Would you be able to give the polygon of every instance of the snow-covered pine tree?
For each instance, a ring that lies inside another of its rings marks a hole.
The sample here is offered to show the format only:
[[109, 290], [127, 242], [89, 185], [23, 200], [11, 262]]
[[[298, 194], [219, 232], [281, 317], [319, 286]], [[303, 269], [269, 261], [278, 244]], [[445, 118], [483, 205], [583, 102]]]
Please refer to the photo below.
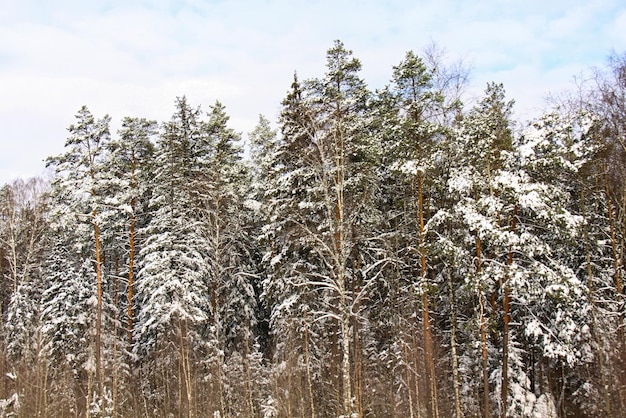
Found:
[[128, 336], [128, 341], [132, 346], [132, 333], [134, 322], [134, 281], [136, 274], [136, 260], [138, 245], [137, 229], [145, 226], [147, 219], [145, 212], [149, 197], [149, 179], [154, 149], [153, 138], [157, 133], [157, 122], [142, 118], [126, 117], [122, 120], [122, 125], [118, 132], [118, 137], [108, 144], [108, 150], [107, 169], [112, 175], [110, 179], [110, 192], [107, 197], [107, 205], [112, 225], [110, 234], [115, 242], [121, 266], [117, 274], [124, 275], [126, 280], [121, 280], [124, 286], [120, 288], [120, 292], [126, 290], [126, 300], [123, 304], [126, 308], [126, 328]]
[[[254, 237], [251, 230], [252, 212], [245, 203], [250, 190], [251, 178], [247, 167], [243, 162], [240, 135], [228, 126], [229, 118], [221, 102], [216, 102], [211, 108], [202, 127], [205, 155], [201, 158], [194, 177], [197, 181], [196, 189], [201, 203], [199, 213], [203, 221], [202, 234], [206, 247], [205, 254], [209, 267], [207, 279], [211, 300], [213, 319], [212, 324], [217, 342], [218, 353], [215, 366], [221, 368], [229, 356], [238, 355], [243, 359], [246, 373], [250, 372], [256, 346], [253, 332], [257, 326], [257, 303], [260, 284], [255, 263], [258, 259]], [[222, 400], [225, 383], [235, 387], [239, 400], [234, 403], [224, 402], [222, 413], [234, 413], [235, 404], [245, 408], [244, 414], [253, 415], [258, 406], [252, 399], [252, 382], [248, 379], [233, 386], [231, 377], [223, 376], [227, 380], [218, 383]]]
[[[101, 216], [103, 197], [102, 188], [106, 174], [102, 169], [105, 145], [109, 140], [109, 115], [97, 120], [84, 105], [76, 115], [77, 122], [68, 128], [70, 135], [67, 140], [65, 153], [48, 159], [48, 165], [53, 166], [55, 170], [55, 176], [52, 184], [53, 214], [57, 220], [58, 239], [68, 241], [80, 250], [75, 251], [76, 256], [67, 260], [69, 272], [73, 271], [80, 275], [85, 274], [82, 278], [75, 280], [85, 280], [84, 285], [93, 292], [93, 343], [87, 347], [74, 347], [81, 350], [93, 349], [94, 358], [85, 382], [82, 378], [77, 380], [78, 387], [87, 384], [87, 389], [82, 396], [86, 396], [91, 408], [99, 415], [107, 405], [108, 377], [104, 375], [105, 356], [112, 353], [104, 346], [110, 347], [112, 340], [108, 329], [104, 330], [105, 323], [112, 318], [104, 312], [111, 312], [108, 295], [104, 292], [106, 279], [103, 267], [104, 261], [101, 232]], [[54, 297], [43, 303], [54, 304], [60, 300]], [[49, 271], [50, 277], [57, 277], [59, 271]], [[50, 311], [54, 311], [59, 306], [45, 306]], [[94, 271], [93, 284], [89, 281], [91, 277], [89, 271]], [[83, 305], [82, 315], [90, 311]], [[61, 251], [58, 256], [68, 255], [67, 251]], [[54, 323], [45, 325], [54, 328]]]
[[266, 254], [271, 254], [273, 244], [272, 239], [266, 235], [266, 226], [271, 223], [269, 202], [272, 194], [271, 188], [275, 170], [273, 164], [273, 160], [279, 144], [278, 132], [272, 128], [269, 120], [264, 115], [259, 115], [259, 120], [254, 130], [248, 133], [248, 137], [250, 145], [250, 170], [252, 177], [252, 182], [247, 199], [244, 203], [250, 213], [249, 222], [253, 228], [252, 236], [255, 240], [255, 256], [257, 273], [259, 277], [257, 284], [257, 290], [259, 302], [257, 306], [257, 312], [258, 323], [257, 332], [259, 339], [259, 343], [266, 355], [271, 344], [269, 333], [269, 311], [262, 301], [263, 284], [273, 272], [268, 263], [263, 261]]
[[[380, 95], [384, 104], [382, 117], [383, 123], [384, 163], [389, 179], [385, 182], [391, 211], [389, 215], [394, 221], [394, 231], [399, 268], [402, 272], [400, 285], [403, 289], [400, 294], [413, 295], [404, 301], [409, 315], [412, 310], [415, 315], [421, 316], [424, 353], [423, 358], [425, 375], [422, 379], [415, 375], [407, 377], [408, 412], [426, 409], [434, 417], [439, 416], [437, 380], [433, 355], [432, 330], [428, 295], [433, 291], [430, 276], [428, 246], [425, 227], [435, 206], [436, 169], [435, 164], [437, 152], [443, 129], [435, 117], [443, 113], [443, 95], [433, 87], [432, 80], [433, 70], [426, 67], [422, 59], [412, 51], [407, 53], [403, 61], [393, 68], [392, 84]], [[416, 364], [416, 355], [403, 360], [407, 367], [415, 371], [423, 369]], [[419, 398], [419, 381], [424, 381], [425, 403]], [[419, 348], [409, 343], [408, 351], [415, 354]], [[415, 327], [408, 323], [410, 335]], [[414, 341], [415, 337], [410, 337], [409, 341]]]
[[[595, 315], [593, 301], [590, 256], [589, 225], [583, 201], [588, 190], [583, 177], [597, 149], [590, 141], [595, 123], [590, 113], [579, 111], [566, 112], [561, 109], [554, 109], [532, 123], [516, 142], [522, 170], [535, 190], [523, 200], [542, 202], [543, 208], [534, 215], [533, 224], [546, 225], [544, 230], [536, 229], [534, 233], [549, 249], [547, 254], [540, 258], [541, 246], [537, 246], [536, 261], [528, 267], [533, 273], [532, 287], [524, 288], [530, 313], [523, 321], [525, 327], [524, 346], [526, 351], [524, 368], [534, 395], [548, 399], [562, 412], [566, 409], [560, 394], [577, 392], [584, 384], [585, 378], [577, 374], [577, 370], [587, 369], [592, 359], [592, 343]], [[541, 362], [550, 364], [550, 368], [544, 372]], [[538, 270], [539, 262], [546, 264], [553, 272], [542, 266]], [[551, 384], [560, 373], [559, 384]], [[534, 203], [535, 212], [541, 207]]]
[[[498, 269], [504, 265], [490, 262], [508, 252], [506, 248], [491, 246], [485, 242], [489, 234], [496, 234], [511, 227], [502, 223], [504, 204], [499, 199], [499, 192], [494, 185], [493, 178], [505, 169], [507, 152], [512, 150], [512, 131], [510, 117], [514, 101], [506, 101], [503, 84], [489, 83], [481, 100], [461, 122], [459, 137], [460, 152], [455, 163], [460, 165], [460, 169], [450, 181], [449, 189], [464, 192], [465, 196], [453, 210], [465, 218], [465, 222], [471, 222], [469, 229], [474, 235], [476, 278], [474, 289], [478, 292], [479, 306], [479, 316], [483, 385], [483, 410], [485, 418], [491, 416], [490, 386], [489, 381], [491, 376], [488, 340], [488, 322], [495, 319], [498, 314], [494, 301], [497, 290], [503, 287], [506, 274]], [[501, 401], [507, 398], [508, 346], [508, 293], [503, 303], [505, 322], [502, 340], [502, 382]], [[487, 306], [488, 299], [492, 299], [491, 306]]]
[[102, 231], [102, 246], [105, 257], [104, 268], [110, 278], [107, 291], [115, 308], [113, 328], [112, 332], [114, 336], [112, 364], [107, 372], [112, 378], [111, 393], [111, 414], [134, 414], [130, 408], [135, 404], [131, 400], [137, 395], [131, 382], [133, 369], [132, 359], [128, 354], [132, 352], [132, 331], [134, 324], [134, 283], [137, 269], [136, 265], [137, 251], [142, 246], [136, 232], [147, 223], [146, 207], [149, 199], [149, 191], [148, 186], [153, 148], [152, 138], [156, 133], [157, 123], [143, 118], [124, 117], [118, 136], [106, 144], [106, 154], [102, 164], [102, 170], [108, 174], [102, 182], [103, 208], [100, 214]]
[[[315, 321], [315, 329], [329, 336], [331, 361], [327, 361], [322, 372], [339, 377], [337, 383], [342, 388], [339, 413], [349, 415], [360, 408], [359, 394], [353, 386], [351, 353], [356, 353], [353, 314], [367, 289], [366, 264], [359, 246], [366, 243], [370, 232], [367, 227], [375, 213], [371, 204], [376, 183], [373, 176], [373, 148], [365, 134], [369, 93], [358, 75], [360, 63], [338, 40], [327, 53], [327, 73], [325, 78], [309, 80], [302, 85], [295, 78], [291, 91], [283, 103], [281, 125], [283, 137], [275, 155], [270, 192], [271, 223], [267, 230], [268, 242], [272, 244], [267, 258], [276, 272], [266, 284], [265, 295], [273, 304], [272, 322], [276, 332], [281, 325], [295, 331], [301, 326], [307, 334]], [[312, 365], [310, 347], [300, 347], [306, 356], [306, 375], [310, 376]], [[311, 403], [310, 409], [330, 400], [332, 394], [319, 394], [319, 401]], [[313, 396], [308, 376], [309, 387], [301, 388], [307, 398]], [[306, 316], [308, 321], [294, 320]]]
[[[266, 163], [263, 206], [267, 219], [260, 238], [265, 248], [263, 262], [267, 273], [263, 283], [263, 301], [270, 314], [270, 327], [274, 349], [274, 392], [271, 397], [275, 407], [287, 415], [293, 415], [298, 410], [304, 410], [312, 416], [316, 415], [316, 406], [322, 399], [321, 390], [315, 391], [311, 377], [313, 373], [320, 373], [319, 356], [313, 354], [309, 345], [310, 321], [306, 320], [306, 312], [312, 312], [314, 304], [314, 296], [309, 288], [305, 287], [307, 273], [321, 275], [321, 268], [314, 258], [306, 239], [306, 234], [299, 225], [303, 220], [299, 215], [299, 203], [307, 194], [307, 184], [314, 184], [315, 175], [311, 167], [315, 153], [309, 132], [313, 129], [309, 115], [310, 111], [304, 101], [302, 85], [295, 74], [288, 96], [283, 100], [280, 122], [282, 135], [275, 144], [268, 147], [269, 159]], [[305, 365], [299, 360], [304, 353]], [[314, 209], [312, 205], [307, 208], [310, 214]], [[300, 335], [306, 335], [303, 343]]]
[[[572, 323], [580, 323], [580, 313], [586, 310], [584, 286], [576, 276], [563, 249], [571, 247], [579, 230], [580, 218], [569, 213], [569, 196], [558, 182], [546, 183], [536, 170], [539, 150], [528, 142], [528, 137], [515, 138], [507, 127], [506, 116], [511, 106], [504, 101], [504, 92], [501, 85], [489, 85], [485, 97], [462, 121], [458, 133], [458, 153], [455, 159], [455, 173], [449, 181], [449, 189], [455, 202], [451, 211], [440, 211], [435, 217], [436, 222], [453, 224], [441, 244], [456, 249], [457, 254], [466, 253], [467, 287], [478, 297], [476, 337], [472, 337], [481, 348], [483, 381], [483, 417], [491, 414], [493, 400], [487, 398], [491, 381], [499, 391], [501, 416], [532, 416], [537, 400], [552, 398], [551, 389], [536, 386], [527, 361], [531, 356], [528, 352], [530, 330], [556, 326], [551, 335], [559, 335], [559, 352], [564, 353], [572, 347], [566, 336]], [[489, 331], [495, 324], [502, 337]], [[502, 367], [496, 370], [493, 366], [496, 358]], [[466, 350], [464, 358], [475, 355]], [[466, 367], [477, 368], [466, 362]], [[544, 309], [552, 304], [554, 309]], [[558, 318], [551, 317], [556, 311]]]
[[367, 325], [364, 315], [368, 293], [375, 283], [373, 279], [384, 265], [384, 252], [378, 237], [380, 218], [376, 203], [379, 185], [376, 173], [380, 149], [370, 132], [370, 93], [365, 83], [358, 75], [362, 65], [339, 40], [327, 53], [327, 71], [324, 79], [307, 82], [316, 129], [315, 140], [319, 161], [315, 168], [321, 185], [323, 217], [312, 225], [321, 240], [314, 244], [316, 254], [324, 256], [330, 279], [313, 280], [318, 291], [324, 288], [335, 291], [330, 296], [331, 309], [326, 308], [327, 313], [331, 311], [339, 322], [339, 338], [341, 354], [342, 401], [344, 415], [363, 414], [363, 370], [361, 337]]
[[155, 151], [155, 162], [150, 186], [152, 193], [149, 204], [150, 220], [138, 233], [146, 238], [138, 255], [138, 271], [136, 285], [136, 318], [133, 339], [135, 343], [133, 349], [141, 365], [144, 395], [153, 409], [144, 412], [151, 414], [178, 411], [186, 416], [195, 416], [197, 410], [195, 372], [198, 359], [202, 357], [200, 350], [206, 340], [205, 331], [209, 321], [210, 303], [206, 280], [208, 269], [203, 253], [203, 243], [200, 233], [200, 222], [193, 216], [197, 207], [194, 203], [192, 188], [192, 168], [195, 160], [193, 146], [200, 134], [200, 110], [191, 108], [184, 97], [176, 99], [176, 110], [170, 122], [165, 123]]

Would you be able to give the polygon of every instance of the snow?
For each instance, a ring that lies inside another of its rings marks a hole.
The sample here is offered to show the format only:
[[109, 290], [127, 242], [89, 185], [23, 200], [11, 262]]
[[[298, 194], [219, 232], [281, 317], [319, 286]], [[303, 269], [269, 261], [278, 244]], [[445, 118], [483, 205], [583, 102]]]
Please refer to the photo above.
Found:
[[271, 259], [270, 264], [273, 268], [274, 267], [281, 262], [282, 257], [281, 254], [277, 254]]
[[419, 172], [424, 173], [424, 168], [418, 160], [410, 160], [400, 163], [395, 163], [390, 167], [394, 171], [398, 171], [405, 175], [409, 175], [416, 176]]
[[464, 195], [468, 195], [470, 192], [473, 185], [470, 172], [468, 168], [457, 171], [450, 180], [449, 178], [448, 184], [448, 188], [450, 192], [457, 192]]
[[247, 199], [244, 201], [244, 205], [246, 208], [255, 212], [260, 212], [262, 207], [262, 203], [257, 200], [253, 199]]
[[532, 190], [527, 193], [521, 194], [518, 200], [518, 203], [521, 208], [529, 209], [533, 211], [538, 214], [545, 214], [545, 205], [543, 200], [539, 194], [536, 190]]

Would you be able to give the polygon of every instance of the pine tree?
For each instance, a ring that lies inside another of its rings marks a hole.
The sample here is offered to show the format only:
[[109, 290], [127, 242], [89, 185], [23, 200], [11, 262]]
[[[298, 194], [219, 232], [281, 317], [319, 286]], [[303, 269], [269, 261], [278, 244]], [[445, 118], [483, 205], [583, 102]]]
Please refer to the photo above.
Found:
[[[206, 155], [200, 162], [196, 176], [201, 206], [199, 213], [203, 221], [202, 233], [206, 248], [206, 258], [210, 267], [207, 279], [210, 293], [214, 327], [218, 353], [225, 353], [216, 359], [218, 369], [222, 368], [230, 355], [241, 355], [246, 373], [250, 371], [254, 338], [252, 332], [256, 327], [258, 277], [254, 259], [254, 243], [250, 228], [250, 214], [244, 202], [249, 192], [250, 176], [242, 160], [242, 149], [239, 143], [241, 136], [228, 126], [229, 119], [222, 104], [217, 101], [212, 107], [202, 127]], [[247, 406], [247, 414], [254, 414], [255, 405], [251, 399], [252, 385], [247, 379], [243, 384], [245, 395], [240, 403]], [[224, 401], [226, 377], [221, 370], [218, 385], [222, 414], [231, 407]]]
[[[150, 220], [140, 232], [145, 237], [145, 243], [139, 252], [136, 303], [139, 308], [134, 335], [134, 353], [143, 359], [148, 375], [169, 400], [176, 401], [175, 405], [159, 404], [154, 407], [167, 411], [174, 409], [188, 416], [195, 415], [193, 371], [194, 360], [193, 355], [206, 338], [202, 335], [208, 323], [210, 308], [208, 290], [205, 278], [208, 273], [208, 267], [203, 255], [203, 243], [199, 232], [200, 224], [192, 215], [196, 207], [193, 202], [191, 176], [194, 159], [193, 146], [199, 135], [199, 109], [192, 109], [187, 103], [185, 98], [178, 98], [176, 102], [177, 109], [170, 122], [165, 124], [157, 145], [150, 203]], [[177, 387], [176, 391], [169, 389], [169, 378]], [[177, 365], [177, 372], [170, 369], [172, 363]], [[160, 373], [165, 377], [156, 380]]]
[[107, 291], [114, 306], [113, 331], [114, 341], [111, 369], [106, 371], [112, 378], [111, 397], [111, 408], [113, 416], [121, 412], [129, 415], [131, 410], [123, 408], [130, 407], [134, 396], [130, 379], [134, 368], [131, 359], [127, 354], [132, 352], [135, 305], [134, 298], [137, 254], [142, 242], [137, 236], [137, 230], [145, 225], [147, 221], [146, 207], [149, 199], [148, 181], [154, 146], [150, 138], [156, 134], [157, 122], [139, 118], [125, 117], [117, 137], [106, 144], [106, 154], [102, 164], [102, 170], [108, 173], [101, 186], [102, 193], [105, 195], [103, 209], [100, 214], [102, 230], [102, 245], [106, 261], [104, 268], [110, 278]]
[[[95, 408], [103, 408], [105, 389], [105, 381], [103, 373], [103, 340], [104, 280], [100, 214], [103, 198], [101, 188], [104, 174], [101, 170], [105, 144], [109, 141], [109, 115], [97, 120], [84, 105], [76, 115], [77, 122], [68, 128], [70, 135], [66, 143], [66, 152], [60, 156], [49, 158], [48, 164], [55, 167], [55, 179], [53, 183], [53, 193], [59, 212], [73, 210], [77, 217], [72, 224], [85, 229], [88, 224], [91, 229], [91, 236], [83, 229], [77, 239], [82, 240], [83, 256], [92, 263], [95, 274], [95, 316], [93, 349], [95, 354], [94, 370], [95, 378], [93, 388], [94, 392]], [[76, 271], [84, 271], [83, 260], [75, 259], [70, 261], [76, 264]]]
[[[349, 415], [359, 409], [359, 392], [355, 393], [353, 382], [351, 352], [359, 353], [353, 346], [358, 334], [351, 333], [354, 322], [353, 311], [367, 290], [366, 276], [362, 273], [367, 270], [359, 246], [366, 242], [373, 191], [376, 186], [373, 175], [374, 151], [366, 134], [369, 93], [359, 76], [360, 62], [338, 41], [327, 53], [327, 73], [325, 78], [309, 80], [302, 85], [295, 78], [291, 91], [283, 103], [281, 125], [283, 137], [275, 155], [271, 206], [272, 214], [270, 264], [279, 269], [273, 280], [267, 283], [265, 294], [274, 298], [274, 322], [285, 313], [292, 317], [294, 311], [309, 312], [317, 327], [326, 322], [326, 330], [335, 329], [336, 333], [331, 335], [331, 355], [339, 361], [338, 373], [342, 390], [341, 413]], [[303, 347], [309, 361], [309, 347]], [[307, 376], [312, 365], [307, 361]], [[308, 333], [310, 324], [302, 323]]]
[[107, 170], [115, 174], [114, 179], [108, 199], [108, 207], [112, 209], [111, 216], [115, 218], [114, 225], [116, 244], [122, 248], [122, 262], [126, 260], [127, 281], [126, 285], [127, 293], [126, 315], [128, 340], [131, 345], [134, 316], [134, 281], [136, 274], [137, 228], [144, 226], [147, 220], [144, 211], [149, 197], [148, 192], [149, 177], [154, 149], [152, 138], [157, 132], [157, 123], [143, 118], [135, 118], [127, 117], [122, 120], [122, 125], [118, 133], [118, 138], [107, 145], [110, 153], [107, 163]]
[[[433, 351], [429, 298], [431, 289], [426, 226], [434, 201], [435, 158], [443, 130], [436, 117], [441, 114], [443, 107], [443, 95], [432, 87], [432, 70], [427, 68], [422, 59], [412, 52], [408, 52], [405, 58], [398, 66], [394, 66], [392, 83], [382, 95], [386, 103], [384, 118], [387, 122], [383, 133], [386, 153], [384, 157], [390, 169], [389, 191], [396, 200], [393, 205], [398, 224], [399, 250], [403, 255], [404, 274], [413, 277], [404, 282], [408, 292], [415, 294], [416, 300], [409, 302], [411, 306], [421, 306], [422, 330], [426, 376], [427, 408], [432, 417], [439, 416], [437, 381]], [[420, 409], [417, 384], [418, 380], [415, 376], [416, 413]], [[414, 408], [409, 399], [410, 409]]]

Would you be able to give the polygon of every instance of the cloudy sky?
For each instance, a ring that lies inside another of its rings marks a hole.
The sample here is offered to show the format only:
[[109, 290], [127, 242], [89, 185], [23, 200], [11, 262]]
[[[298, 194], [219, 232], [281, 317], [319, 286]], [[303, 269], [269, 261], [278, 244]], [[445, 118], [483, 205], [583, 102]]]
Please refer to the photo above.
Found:
[[363, 62], [362, 76], [372, 89], [384, 86], [390, 78], [392, 66], [398, 64], [409, 49], [419, 52], [433, 42], [447, 51], [450, 60], [463, 59], [471, 69], [469, 94], [481, 92], [489, 81], [503, 82], [510, 98], [516, 99], [518, 115], [524, 119], [538, 114], [546, 94], [571, 87], [573, 77], [594, 66], [603, 66], [610, 52], [626, 53], [626, 4], [621, 0], [528, 0], [524, 1], [400, 0], [247, 0], [0, 0], [0, 185], [17, 177], [41, 175], [45, 157], [61, 153], [75, 113], [85, 103], [95, 116], [112, 115], [114, 132], [123, 116], [140, 116], [164, 121], [172, 115], [175, 96], [187, 95], [191, 104], [206, 108], [219, 99], [227, 108], [233, 128], [244, 133], [251, 131], [262, 113], [274, 121], [295, 70], [303, 78], [323, 76], [326, 52], [338, 38]]

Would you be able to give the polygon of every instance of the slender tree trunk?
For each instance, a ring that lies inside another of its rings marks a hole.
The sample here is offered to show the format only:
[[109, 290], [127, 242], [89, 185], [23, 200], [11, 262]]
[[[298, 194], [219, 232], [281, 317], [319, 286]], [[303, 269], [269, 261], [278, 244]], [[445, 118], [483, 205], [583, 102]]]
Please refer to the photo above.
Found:
[[[420, 398], [420, 376], [418, 375], [417, 368], [421, 362], [418, 356], [418, 347], [416, 334], [417, 330], [411, 333], [412, 340], [413, 362], [413, 371], [415, 391], [416, 404], [415, 406], [416, 414], [417, 418], [422, 418], [422, 409], [421, 407], [422, 401]], [[420, 313], [416, 312], [416, 316]]]
[[224, 360], [221, 339], [222, 339], [221, 332], [221, 327], [219, 309], [217, 298], [218, 298], [216, 289], [212, 288], [212, 301], [214, 316], [214, 320], [216, 339], [218, 346], [217, 372], [218, 386], [219, 406], [220, 416], [224, 416], [225, 411], [224, 388], [224, 373], [223, 368]]
[[[224, 365], [225, 361], [224, 354], [224, 347], [225, 343], [223, 342], [221, 317], [220, 312], [223, 302], [220, 298], [218, 290], [221, 283], [219, 282], [223, 277], [224, 267], [222, 263], [221, 207], [222, 207], [219, 197], [215, 202], [214, 214], [211, 218], [213, 233], [212, 239], [214, 264], [216, 269], [215, 276], [215, 281], [212, 285], [211, 294], [211, 300], [214, 319], [215, 335], [218, 351], [217, 363], [219, 406], [220, 416], [224, 416], [226, 410], [226, 406], [224, 396], [225, 387], [224, 376]], [[216, 196], [222, 196], [220, 183], [217, 184]]]
[[[5, 355], [5, 343], [2, 341], [0, 341], [0, 395], [4, 399], [8, 398], [9, 394], [7, 393], [6, 382], [5, 377], [8, 371], [7, 362]], [[3, 322], [3, 318], [1, 314], [0, 315], [0, 330], [4, 329]], [[2, 312], [2, 303], [0, 302], [0, 314]], [[0, 263], [0, 274], [2, 274], [1, 265], [1, 260]], [[0, 251], [0, 261], [2, 256]]]
[[[415, 409], [417, 414], [417, 418], [421, 418], [420, 409], [419, 385], [417, 373], [417, 364], [419, 364], [417, 356], [417, 346], [415, 336], [415, 331], [410, 325], [404, 335], [410, 334], [410, 341], [406, 341], [406, 337], [400, 334], [400, 340], [403, 345], [404, 349], [406, 373], [406, 386], [408, 398], [410, 418], [413, 418]], [[406, 225], [410, 225], [411, 214], [407, 202], [415, 196], [414, 183], [412, 183], [412, 190], [411, 195], [405, 194], [403, 200], [403, 229], [402, 234], [409, 237], [409, 232]], [[400, 307], [398, 303], [394, 303], [396, 310], [396, 314], [399, 318], [403, 318], [403, 312], [400, 311]], [[395, 238], [396, 258], [401, 259], [397, 249], [400, 247], [397, 234]], [[397, 262], [396, 265], [396, 277], [401, 278], [401, 273]], [[413, 399], [413, 386], [414, 384], [415, 402]], [[396, 221], [395, 231], [399, 229]], [[411, 353], [409, 353], [409, 346], [411, 343]], [[399, 333], [403, 332], [400, 329]], [[395, 399], [393, 403], [395, 406]]]
[[[96, 371], [95, 382], [99, 397], [99, 401], [103, 402], [104, 386], [102, 368], [102, 310], [102, 264], [103, 264], [101, 251], [100, 230], [97, 218], [98, 213], [96, 208], [94, 207], [92, 214], [94, 232], [96, 269], [97, 294], [96, 331], [95, 351]], [[98, 195], [95, 186], [97, 181], [95, 167], [95, 150], [92, 150], [90, 141], [86, 142], [89, 161], [89, 167], [90, 177], [93, 184], [91, 191], [91, 198], [95, 201]]]
[[[626, 183], [625, 181], [622, 197], [622, 211], [621, 216], [622, 232], [620, 243], [619, 278], [619, 282], [616, 286], [618, 294], [618, 302], [620, 307], [619, 318], [620, 342], [619, 351], [620, 355], [619, 360], [619, 366], [620, 386], [618, 389], [618, 393], [623, 392], [626, 385], [626, 339], [625, 304], [623, 284], [622, 274], [622, 270], [624, 266], [624, 259], [626, 248], [625, 242], [626, 236]], [[621, 410], [623, 410], [625, 401], [623, 396], [619, 396], [617, 407]]]
[[103, 386], [104, 386], [102, 369], [103, 365], [102, 360], [102, 300], [103, 295], [102, 280], [102, 266], [101, 255], [100, 232], [99, 226], [97, 220], [97, 212], [94, 208], [93, 215], [94, 234], [95, 244], [96, 270], [97, 290], [97, 307], [96, 330], [95, 355], [96, 359], [96, 388], [100, 397], [99, 401], [103, 402]]
[[[357, 317], [353, 317], [353, 338], [354, 344], [353, 352], [354, 374], [354, 393], [356, 412], [358, 417], [363, 417], [363, 368], [361, 348], [359, 321]], [[359, 278], [360, 280], [361, 264], [360, 255], [357, 255], [354, 265], [356, 266], [356, 271], [359, 272]], [[353, 290], [357, 295], [360, 291], [360, 284], [353, 284]], [[359, 311], [359, 304], [358, 301], [351, 307], [352, 311]]]
[[[613, 260], [615, 286], [616, 290], [617, 300], [620, 307], [622, 306], [623, 298], [623, 288], [621, 274], [620, 258], [618, 255], [618, 245], [615, 230], [615, 222], [613, 210], [606, 163], [603, 163], [603, 172], [605, 192], [610, 232], [611, 244]], [[625, 342], [623, 324], [623, 312], [620, 312], [618, 326], [618, 331], [619, 341], [622, 345]]]
[[463, 416], [461, 408], [460, 383], [460, 378], [457, 349], [456, 334], [457, 324], [455, 294], [451, 276], [448, 272], [449, 291], [451, 308], [451, 333], [450, 338], [452, 362], [453, 383], [455, 399], [455, 414], [456, 418], [462, 418]]
[[253, 385], [250, 360], [251, 355], [250, 350], [249, 344], [250, 336], [249, 337], [250, 330], [250, 326], [249, 319], [246, 319], [245, 346], [245, 353], [244, 366], [246, 377], [246, 382], [245, 386], [246, 392], [246, 396], [248, 407], [248, 413], [250, 417], [256, 416], [253, 400]]
[[354, 352], [353, 356], [354, 368], [354, 392], [356, 412], [358, 417], [363, 417], [363, 404], [362, 402], [363, 386], [362, 365], [359, 331], [358, 319], [353, 318]]
[[310, 361], [309, 350], [309, 328], [307, 320], [306, 311], [304, 312], [305, 332], [305, 338], [304, 342], [305, 354], [305, 361], [307, 381], [311, 418], [315, 418], [315, 405], [314, 401], [312, 381]]
[[[293, 408], [292, 405], [291, 393], [292, 389], [292, 370], [297, 369], [293, 364], [292, 357], [294, 356], [289, 351], [285, 353], [285, 358], [287, 365], [287, 373], [286, 371], [287, 379], [287, 387], [285, 392], [286, 402], [287, 416], [289, 417], [293, 416], [292, 411]], [[294, 347], [293, 337], [290, 332], [288, 343], [288, 347]]]
[[[490, 397], [489, 372], [486, 326], [485, 309], [485, 300], [482, 288], [482, 285], [479, 290], [480, 323], [481, 345], [481, 353], [483, 377], [483, 414], [484, 418], [491, 418]], [[482, 270], [482, 255], [481, 240], [477, 233], [476, 238], [477, 273], [480, 281], [480, 277]]]
[[133, 193], [130, 202], [131, 209], [129, 231], [129, 238], [128, 289], [128, 305], [127, 309], [128, 317], [127, 330], [128, 334], [129, 350], [132, 350], [133, 344], [134, 296], [134, 272], [135, 250], [135, 227], [136, 219], [135, 212], [136, 200], [134, 194], [136, 188], [135, 171], [136, 164], [134, 150], [131, 157], [131, 193]]
[[[350, 348], [350, 340], [349, 323], [350, 319], [348, 313], [344, 312], [341, 319], [342, 345], [342, 375], [343, 397], [343, 406], [344, 414], [348, 417], [350, 417], [353, 411], [352, 393], [351, 388], [350, 358], [349, 354]], [[347, 306], [347, 303], [345, 299], [345, 293], [342, 298], [342, 306]]]
[[[411, 378], [412, 373], [411, 372], [411, 361], [410, 357], [408, 353], [408, 343], [403, 341], [405, 361], [406, 379], [406, 385], [408, 397], [409, 414], [409, 418], [413, 418], [414, 417], [412, 393], [411, 384], [412, 379]], [[395, 401], [392, 403], [395, 404]]]
[[503, 341], [502, 344], [503, 355], [502, 364], [501, 401], [501, 417], [505, 418], [507, 416], [508, 394], [508, 369], [509, 347], [509, 320], [510, 298], [508, 284], [505, 284], [503, 305], [504, 311]]
[[430, 325], [428, 296], [426, 292], [422, 292], [422, 311], [424, 334], [424, 340], [425, 358], [427, 369], [427, 379], [429, 391], [429, 395], [431, 416], [434, 418], [439, 418], [436, 379], [432, 349], [432, 345]]
[[[179, 320], [179, 332], [180, 368], [182, 373], [180, 374], [179, 379], [180, 385], [179, 394], [181, 413], [186, 411], [185, 415], [189, 418], [193, 418], [194, 414], [193, 401], [193, 390], [191, 378], [191, 366], [189, 356], [189, 342], [187, 324], [187, 319]], [[186, 404], [186, 408], [182, 406]]]
[[[504, 285], [504, 297], [503, 304], [504, 314], [503, 337], [502, 349], [503, 351], [502, 367], [501, 400], [502, 407], [501, 412], [501, 416], [504, 418], [507, 416], [508, 395], [508, 370], [509, 348], [509, 342], [510, 334], [509, 330], [510, 314], [510, 288], [509, 286], [510, 272], [507, 272], [507, 276]], [[511, 222], [511, 232], [515, 233], [516, 226], [517, 214], [518, 208], [514, 205], [513, 216]], [[513, 262], [513, 251], [511, 247], [508, 254], [507, 265], [509, 268]]]
[[420, 264], [420, 270], [422, 285], [422, 296], [421, 294], [425, 358], [427, 374], [427, 378], [431, 415], [435, 418], [439, 417], [437, 394], [436, 376], [432, 351], [431, 330], [430, 325], [428, 292], [427, 261], [425, 243], [425, 230], [424, 207], [423, 184], [423, 174], [420, 170], [418, 173], [418, 196], [419, 220]]
[[117, 402], [118, 380], [118, 349], [117, 345], [118, 335], [118, 305], [119, 263], [119, 259], [116, 254], [115, 261], [114, 288], [113, 296], [114, 312], [114, 328], [113, 335], [114, 339], [113, 344], [112, 387], [111, 391], [112, 411], [113, 418], [117, 416]]
[[48, 390], [48, 374], [49, 372], [48, 361], [44, 353], [42, 359], [43, 345], [43, 336], [39, 330], [37, 343], [39, 379], [38, 396], [38, 409], [37, 407], [38, 415], [44, 417], [49, 416], [47, 411], [48, 407], [48, 400], [47, 396]]
[[341, 343], [342, 349], [341, 371], [342, 381], [343, 414], [349, 417], [353, 411], [353, 405], [351, 381], [350, 356], [350, 315], [347, 297], [346, 256], [346, 235], [344, 213], [345, 206], [344, 205], [344, 155], [343, 135], [340, 131], [335, 137], [336, 147], [335, 161], [337, 172], [334, 177], [335, 193], [335, 201], [334, 206], [335, 210], [334, 225], [334, 244], [335, 252], [334, 256], [337, 281], [337, 287], [339, 299]]

